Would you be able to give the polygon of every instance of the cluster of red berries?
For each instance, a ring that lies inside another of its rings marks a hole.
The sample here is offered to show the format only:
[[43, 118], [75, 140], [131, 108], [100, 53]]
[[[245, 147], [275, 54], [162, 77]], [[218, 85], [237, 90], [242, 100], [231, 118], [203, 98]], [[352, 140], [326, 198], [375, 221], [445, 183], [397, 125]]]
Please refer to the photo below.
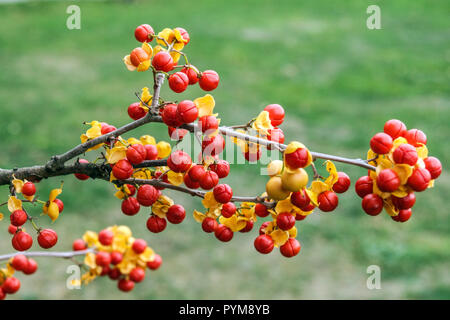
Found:
[[[146, 241], [142, 239], [133, 239], [129, 246], [120, 250], [114, 250], [114, 245], [115, 237], [121, 237], [122, 235], [116, 235], [110, 227], [99, 232], [97, 240], [101, 246], [98, 248], [94, 258], [96, 267], [100, 267], [99, 276], [107, 276], [112, 280], [116, 280], [118, 287], [121, 291], [128, 292], [134, 289], [136, 283], [142, 282], [145, 278], [145, 267], [151, 270], [156, 270], [162, 265], [162, 259], [158, 254], [154, 253], [152, 259], [145, 262], [144, 264], [137, 262], [135, 257], [145, 254], [147, 250], [151, 250], [147, 245]], [[86, 250], [88, 247], [83, 239], [78, 239], [73, 242], [73, 250], [76, 251]], [[130, 234], [124, 241], [128, 243], [128, 239], [132, 239]], [[124, 273], [123, 270], [131, 269]], [[130, 269], [128, 265], [132, 266]]]
[[[8, 262], [9, 266], [16, 271], [21, 271], [26, 275], [30, 275], [36, 272], [38, 268], [38, 264], [35, 260], [31, 258], [27, 258], [24, 254], [17, 254]], [[20, 280], [15, 277], [11, 276], [8, 277], [2, 276], [2, 273], [0, 273], [0, 300], [4, 300], [8, 294], [14, 294], [19, 290], [21, 285]]]
[[[201, 72], [193, 65], [187, 64], [182, 67], [181, 71], [175, 72], [168, 77], [169, 86], [174, 92], [179, 93], [184, 92], [189, 85], [193, 85], [198, 82], [200, 87], [206, 91], [210, 91], [216, 89], [219, 83], [219, 75], [214, 70], [208, 70]], [[162, 49], [152, 56], [150, 52], [141, 47], [137, 47], [130, 53], [130, 62], [134, 67], [138, 68], [140, 64], [151, 60], [151, 65], [156, 72], [163, 72], [167, 73], [173, 70], [177, 67], [177, 61], [174, 61], [172, 54], [171, 56], [172, 49], [167, 48], [167, 50]], [[159, 35], [155, 35], [153, 28], [149, 24], [144, 24], [137, 27], [135, 31], [135, 38], [140, 42], [151, 43], [155, 37], [160, 38]], [[187, 31], [181, 27], [177, 27], [172, 31], [179, 33], [182, 39], [180, 43], [183, 43], [183, 47], [189, 43], [190, 37]], [[176, 36], [172, 39], [168, 39], [167, 44], [172, 45], [177, 42]], [[177, 49], [177, 54], [181, 54]]]
[[393, 119], [385, 123], [383, 132], [375, 134], [370, 141], [370, 148], [375, 157], [368, 162], [378, 167], [377, 172], [369, 172], [369, 175], [359, 178], [355, 185], [355, 191], [362, 199], [362, 208], [368, 215], [377, 216], [385, 207], [395, 222], [406, 222], [411, 218], [412, 208], [416, 200], [415, 192], [421, 192], [434, 185], [432, 181], [439, 177], [442, 171], [442, 166], [438, 158], [429, 156], [426, 148], [427, 138], [424, 132], [418, 129], [407, 129], [404, 123], [399, 120]]

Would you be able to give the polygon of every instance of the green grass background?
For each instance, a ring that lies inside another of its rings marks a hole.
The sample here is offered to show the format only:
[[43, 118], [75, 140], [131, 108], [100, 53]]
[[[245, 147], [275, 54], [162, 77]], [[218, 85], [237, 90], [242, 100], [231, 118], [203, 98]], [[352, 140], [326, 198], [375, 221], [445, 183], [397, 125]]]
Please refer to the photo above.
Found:
[[[369, 218], [360, 207], [360, 200], [352, 190], [341, 196], [339, 208], [334, 213], [316, 213], [299, 223], [299, 239], [302, 244], [302, 252], [294, 259], [285, 259], [276, 250], [268, 256], [259, 255], [252, 246], [258, 227], [250, 234], [236, 234], [232, 242], [225, 244], [202, 232], [190, 214], [194, 208], [201, 208], [200, 200], [168, 193], [187, 208], [188, 218], [180, 225], [171, 225], [161, 234], [150, 234], [145, 227], [147, 212], [143, 210], [133, 218], [122, 215], [112, 186], [102, 181], [81, 182], [66, 176], [63, 195], [65, 210], [53, 227], [61, 237], [54, 250], [69, 250], [72, 241], [88, 229], [97, 230], [112, 224], [128, 224], [136, 236], [144, 238], [165, 259], [161, 269], [151, 274], [129, 294], [119, 293], [114, 282], [102, 277], [81, 290], [67, 290], [65, 284], [69, 262], [56, 259], [38, 259], [39, 271], [33, 276], [18, 275], [23, 287], [12, 299], [301, 299], [350, 298], [361, 299], [450, 298], [450, 247], [448, 199], [450, 180], [447, 168], [450, 152], [448, 147], [450, 108], [449, 73], [450, 2], [417, 0], [345, 1], [174, 1], [155, 0], [127, 2], [66, 2], [61, 1], [0, 5], [0, 167], [9, 168], [44, 163], [51, 157], [78, 143], [83, 121], [100, 120], [119, 126], [129, 121], [126, 111], [128, 104], [135, 101], [134, 92], [151, 84], [150, 73], [127, 72], [121, 58], [138, 45], [133, 36], [134, 27], [147, 22], [157, 29], [180, 26], [189, 30], [191, 41], [185, 50], [193, 64], [202, 69], [215, 69], [221, 76], [220, 87], [213, 92], [223, 124], [242, 123], [253, 117], [268, 103], [281, 103], [288, 114], [282, 127], [288, 140], [300, 140], [313, 150], [351, 157], [365, 157], [370, 137], [390, 118], [401, 118], [410, 128], [417, 127], [427, 132], [430, 153], [442, 160], [444, 171], [435, 188], [419, 195], [412, 219], [406, 224], [395, 223], [385, 214]], [[235, 165], [227, 181], [238, 194], [262, 193], [266, 177], [260, 176], [258, 166]], [[81, 8], [82, 30], [66, 30], [66, 6], [77, 3]], [[382, 30], [366, 29], [366, 9], [371, 3], [381, 6]], [[366, 268], [373, 264], [381, 266], [382, 290], [368, 290]], [[135, 136], [148, 133], [167, 141], [167, 130], [157, 123], [136, 130]], [[191, 99], [204, 94], [197, 86], [176, 97], [166, 86], [161, 93], [167, 99]], [[12, 252], [5, 219], [0, 224], [0, 253]], [[44, 198], [61, 180], [57, 178], [40, 183], [38, 188]], [[353, 182], [364, 173], [364, 169], [338, 164], [338, 168], [349, 173]], [[39, 223], [49, 227], [50, 221], [42, 216]], [[5, 186], [0, 192], [1, 199], [7, 199]], [[40, 215], [37, 207], [32, 214]]]

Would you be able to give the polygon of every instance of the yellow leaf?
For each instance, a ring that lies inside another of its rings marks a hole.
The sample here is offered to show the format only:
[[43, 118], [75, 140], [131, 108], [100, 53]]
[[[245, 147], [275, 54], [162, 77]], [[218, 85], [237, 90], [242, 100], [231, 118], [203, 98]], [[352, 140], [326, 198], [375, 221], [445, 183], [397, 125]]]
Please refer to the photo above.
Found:
[[384, 198], [383, 204], [384, 208], [389, 215], [392, 216], [397, 216], [399, 212], [399, 210], [394, 206], [392, 202], [392, 198], [390, 197], [385, 199]]
[[278, 213], [286, 212], [290, 213], [294, 208], [293, 204], [291, 203], [290, 198], [287, 198], [287, 199], [279, 201], [278, 202], [275, 208], [275, 211]]
[[213, 110], [215, 106], [215, 101], [212, 95], [208, 94], [204, 95], [206, 96], [200, 97], [194, 100], [194, 104], [197, 106], [198, 110], [198, 117], [200, 117], [208, 115], [212, 115]]
[[331, 189], [336, 182], [337, 182], [339, 178], [337, 170], [333, 162], [332, 162], [328, 160], [326, 162], [326, 168], [330, 175], [329, 176], [325, 181], [325, 182], [330, 188]]
[[288, 230], [289, 236], [290, 238], [294, 238], [296, 237], [298, 232], [296, 227], [294, 225], [294, 227]]
[[23, 180], [17, 179], [16, 178], [12, 180], [12, 183], [16, 192], [18, 193], [22, 193], [22, 188], [25, 182]]
[[236, 215], [233, 215], [229, 218], [225, 218], [224, 216], [220, 216], [219, 218], [219, 222], [224, 225], [231, 229], [233, 232], [237, 232], [242, 229], [246, 227], [248, 219], [244, 217], [239, 217], [235, 214]]
[[147, 71], [149, 69], [150, 65], [150, 60], [146, 60], [141, 62], [140, 62], [137, 68], [137, 71], [140, 72]]
[[278, 247], [281, 246], [286, 243], [286, 242], [289, 238], [289, 232], [281, 230], [282, 229], [278, 229], [271, 232], [270, 235], [274, 242], [274, 246]]
[[269, 115], [270, 114], [266, 111], [262, 111], [257, 117], [253, 123], [252, 124], [252, 128], [258, 132], [259, 134], [268, 135], [268, 130], [273, 129]]
[[118, 161], [126, 158], [126, 152], [127, 148], [125, 146], [119, 145], [121, 146], [116, 146], [110, 149], [107, 149], [105, 156], [106, 159], [108, 163], [113, 164], [117, 163]]
[[406, 164], [396, 164], [392, 169], [396, 172], [400, 179], [401, 185], [405, 185], [406, 184], [408, 179], [412, 174], [413, 170], [412, 167]]
[[123, 61], [129, 71], [133, 71], [137, 69], [136, 68], [131, 62], [130, 55], [126, 55], [123, 59]]
[[151, 46], [147, 43], [149, 42], [144, 42], [141, 47], [142, 47], [142, 49], [150, 56], [148, 57], [152, 57], [153, 50]]
[[[165, 29], [158, 33], [158, 37], [166, 40], [168, 44], [171, 44], [175, 39], [175, 34], [173, 30], [169, 28], [165, 28]], [[163, 45], [161, 46], [166, 46], [165, 42], [164, 41], [157, 38], [156, 40], [158, 44]]]
[[172, 206], [174, 203], [172, 199], [162, 194], [152, 206], [152, 212], [161, 218], [165, 218], [168, 210], [170, 206]]
[[421, 146], [416, 148], [417, 153], [419, 158], [424, 159], [428, 157], [428, 150], [426, 146], [424, 145]]
[[176, 186], [178, 186], [182, 184], [184, 180], [184, 174], [180, 172], [181, 173], [176, 173], [171, 170], [167, 174], [168, 179], [170, 183]]
[[203, 213], [199, 211], [195, 210], [194, 209], [193, 215], [194, 219], [199, 223], [202, 223], [203, 221], [206, 217], [207, 216]]
[[136, 170], [132, 175], [133, 178], [140, 179], [150, 179], [152, 178], [151, 171], [148, 169], [138, 169], [140, 170]]
[[17, 210], [22, 210], [22, 201], [14, 196], [10, 196], [8, 200], [8, 209], [11, 213]]
[[2, 221], [4, 217], [3, 213], [0, 212], [0, 221]]
[[91, 268], [95, 268], [97, 267], [96, 262], [96, 257], [94, 253], [90, 252], [88, 253], [87, 253], [84, 260], [84, 264]]
[[221, 204], [215, 200], [214, 195], [212, 191], [209, 191], [211, 192], [207, 192], [204, 196], [204, 198], [202, 201], [203, 206], [208, 209], [211, 208], [216, 208], [220, 206], [221, 206]]

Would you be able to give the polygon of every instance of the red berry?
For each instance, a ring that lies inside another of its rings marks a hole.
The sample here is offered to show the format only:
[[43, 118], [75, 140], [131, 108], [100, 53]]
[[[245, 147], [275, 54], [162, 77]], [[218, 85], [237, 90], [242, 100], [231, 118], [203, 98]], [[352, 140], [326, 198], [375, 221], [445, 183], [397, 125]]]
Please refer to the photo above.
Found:
[[134, 267], [136, 268], [132, 269], [129, 275], [130, 280], [136, 283], [142, 282], [144, 280], [145, 276], [145, 270], [139, 267]]
[[145, 240], [141, 239], [135, 239], [135, 240], [132, 245], [132, 249], [135, 253], [140, 254], [144, 252], [147, 247], [147, 244]]
[[198, 116], [198, 109], [196, 105], [190, 100], [183, 100], [178, 104], [177, 109], [177, 114], [178, 120], [184, 123], [190, 123], [196, 120]]
[[154, 34], [155, 34], [153, 29], [150, 25], [146, 24], [142, 24], [136, 28], [134, 34], [137, 41], [142, 42], [151, 42], [153, 39]]
[[116, 265], [123, 261], [123, 254], [121, 252], [117, 251], [113, 251], [110, 253], [111, 263], [111, 264]]
[[431, 175], [429, 171], [423, 168], [414, 168], [413, 172], [409, 178], [408, 177], [407, 183], [413, 190], [419, 192], [423, 191], [428, 188], [429, 183], [431, 180]]
[[101, 251], [96, 254], [96, 258], [95, 260], [97, 265], [100, 266], [104, 267], [108, 267], [111, 262], [111, 257], [109, 253], [107, 252]]
[[190, 37], [188, 33], [185, 29], [180, 27], [176, 27], [175, 29], [179, 31], [181, 35], [181, 36], [185, 42], [185, 46], [186, 45], [189, 43], [190, 39]]
[[300, 221], [304, 220], [307, 216], [308, 215], [303, 215], [299, 213], [296, 213], [295, 219], [296, 221]]
[[135, 186], [130, 184], [126, 184], [126, 189], [124, 191], [126, 192], [127, 196], [133, 196], [135, 194], [136, 190]]
[[391, 195], [392, 201], [395, 207], [401, 210], [404, 210], [412, 208], [414, 206], [416, 199], [414, 192], [410, 192], [408, 195], [402, 198], [398, 198], [398, 197]]
[[13, 235], [14, 234], [15, 234], [18, 228], [18, 227], [15, 226], [11, 224], [8, 226], [8, 232]]
[[202, 228], [204, 232], [209, 233], [214, 232], [218, 225], [217, 221], [215, 219], [208, 217], [206, 217], [202, 222]]
[[169, 53], [168, 53], [164, 51], [160, 51], [153, 57], [152, 61], [152, 65], [157, 71], [161, 71], [168, 72], [172, 70], [174, 65], [173, 59], [172, 58]]
[[20, 232], [15, 233], [12, 239], [12, 245], [16, 251], [25, 251], [29, 249], [32, 245], [33, 241], [31, 236], [27, 233], [23, 231], [18, 231]]
[[121, 208], [122, 212], [127, 215], [131, 216], [134, 215], [138, 213], [140, 209], [140, 205], [137, 199], [133, 197], [128, 197], [122, 201]]
[[87, 249], [87, 247], [83, 239], [77, 239], [73, 241], [72, 247], [74, 251], [79, 251]]
[[186, 215], [186, 213], [184, 207], [180, 205], [171, 205], [173, 206], [169, 207], [166, 217], [167, 217], [167, 220], [173, 224], [177, 224], [181, 223], [184, 219]]
[[158, 217], [159, 216], [153, 215], [149, 217], [149, 218], [147, 221], [147, 226], [148, 230], [154, 233], [158, 233], [163, 231], [166, 227], [167, 223], [166, 219]]
[[200, 187], [200, 183], [198, 181], [194, 181], [190, 178], [189, 174], [185, 174], [183, 178], [184, 183], [188, 188], [192, 189], [196, 189]]
[[396, 119], [391, 119], [386, 122], [384, 126], [384, 132], [392, 137], [393, 141], [394, 140], [399, 137], [404, 136], [406, 132], [406, 128], [405, 124], [401, 121]]
[[171, 153], [167, 160], [167, 166], [173, 171], [178, 173], [187, 171], [191, 168], [192, 162], [191, 157], [186, 153], [180, 150], [178, 150]]
[[319, 209], [325, 212], [329, 212], [334, 210], [337, 207], [338, 203], [338, 199], [337, 194], [331, 191], [326, 191], [321, 193], [318, 197]]
[[19, 255], [15, 255], [12, 260], [11, 265], [14, 269], [18, 271], [22, 271], [27, 265], [28, 264], [28, 260], [26, 256], [22, 254], [17, 254]]
[[38, 268], [38, 266], [37, 262], [33, 259], [29, 258], [27, 262], [28, 262], [26, 266], [22, 270], [24, 274], [29, 275], [30, 275], [36, 272]]
[[133, 290], [135, 285], [134, 281], [128, 280], [124, 278], [118, 281], [118, 286], [119, 290], [123, 291], [124, 292], [129, 292]]
[[[268, 130], [267, 140], [275, 142], [282, 144], [284, 143], [285, 137], [283, 131], [277, 127]], [[273, 146], [272, 145], [268, 145], [267, 148], [268, 150], [272, 150], [273, 148]]]
[[112, 170], [114, 177], [120, 180], [122, 180], [130, 178], [133, 173], [133, 167], [129, 161], [125, 159], [121, 159], [114, 165]]
[[214, 188], [213, 192], [215, 200], [220, 203], [225, 203], [229, 202], [232, 198], [233, 194], [232, 188], [227, 184], [220, 184], [215, 187]]
[[292, 193], [290, 199], [292, 204], [303, 210], [303, 208], [310, 204], [310, 199], [308, 195], [305, 190], [300, 190], [302, 191], [297, 191]]
[[101, 122], [101, 134], [104, 135], [116, 130], [117, 128], [113, 126], [103, 122], [102, 124]]
[[258, 203], [255, 206], [255, 214], [259, 217], [263, 218], [268, 216], [269, 214], [269, 212], [267, 208], [264, 204]]
[[230, 167], [229, 163], [225, 160], [219, 160], [214, 163], [210, 165], [209, 164], [209, 169], [213, 171], [218, 175], [219, 179], [221, 179], [227, 177], [230, 171]]
[[224, 203], [221, 210], [221, 214], [226, 218], [229, 218], [235, 214], [237, 209], [236, 208], [235, 204], [231, 202], [226, 202], [228, 203]]
[[53, 202], [57, 204], [59, 211], [59, 213], [62, 213], [64, 209], [64, 205], [63, 201], [59, 199], [55, 199]]
[[307, 212], [312, 211], [315, 207], [313, 203], [312, 205], [311, 201], [309, 204], [304, 207], [301, 208], [302, 211]]
[[128, 110], [127, 112], [131, 119], [136, 120], [137, 120], [144, 117], [147, 113], [147, 111], [143, 108], [141, 107], [140, 102], [136, 102], [129, 105]]
[[343, 193], [347, 191], [350, 186], [351, 182], [349, 176], [344, 172], [338, 172], [338, 180], [333, 186], [333, 191], [337, 193]]
[[154, 254], [154, 258], [153, 261], [148, 261], [147, 263], [147, 267], [152, 270], [157, 270], [160, 266], [162, 263], [162, 259], [160, 255], [156, 254]]
[[409, 129], [405, 134], [405, 138], [407, 139], [408, 143], [414, 146], [415, 147], [420, 147], [422, 143], [423, 144], [426, 145], [427, 141], [427, 138], [424, 132], [420, 130], [416, 129]]
[[201, 188], [205, 190], [209, 190], [213, 188], [217, 185], [219, 180], [218, 176], [215, 172], [211, 171], [206, 171], [204, 175], [200, 181], [199, 180], [200, 186]]
[[269, 104], [271, 105], [267, 105], [264, 109], [265, 112], [266, 110], [269, 114], [269, 117], [271, 121], [272, 126], [276, 127], [282, 124], [284, 120], [285, 112], [282, 106], [278, 104]]
[[188, 174], [191, 180], [195, 182], [202, 180], [206, 172], [203, 166], [201, 165], [193, 165], [188, 172]]
[[292, 214], [285, 212], [277, 215], [276, 222], [278, 227], [282, 230], [286, 231], [294, 227], [295, 225], [295, 218]]
[[199, 80], [199, 84], [202, 89], [206, 91], [211, 91], [217, 88], [220, 78], [219, 80], [219, 76], [216, 71], [211, 70], [207, 70], [203, 72], [202, 72]]
[[244, 153], [244, 157], [247, 161], [251, 162], [255, 162], [259, 160], [262, 154], [261, 148], [260, 150], [259, 148], [255, 151], [250, 151], [250, 150]]
[[382, 191], [385, 192], [392, 192], [398, 189], [400, 185], [401, 181], [398, 175], [394, 170], [390, 169], [384, 169], [379, 172], [379, 173], [376, 180], [378, 188]]
[[107, 267], [102, 267], [101, 271], [100, 276], [105, 276], [109, 274], [110, 268], [109, 266], [105, 266]]
[[116, 280], [120, 278], [121, 274], [120, 270], [117, 268], [111, 268], [108, 273], [109, 278], [112, 280]]
[[267, 228], [267, 227], [270, 223], [270, 221], [268, 221], [264, 222], [260, 227], [259, 232], [260, 235], [265, 234], [264, 229]]
[[160, 193], [156, 188], [151, 185], [143, 185], [139, 187], [137, 194], [137, 201], [142, 205], [147, 207], [153, 205], [159, 197]]
[[146, 156], [145, 160], [156, 160], [158, 156], [157, 146], [149, 144], [148, 145], [144, 145], [146, 152]]
[[274, 246], [274, 242], [270, 236], [265, 234], [262, 234], [257, 237], [254, 242], [255, 249], [259, 252], [263, 254], [267, 254], [271, 252], [273, 250]]
[[[75, 173], [74, 176], [78, 179], [83, 181], [84, 180], [90, 179], [89, 178], [89, 176], [85, 174]], [[89, 161], [85, 159], [79, 159], [78, 162], [81, 163], [89, 163]]]
[[0, 289], [0, 300], [4, 300], [6, 298], [6, 294], [3, 290], [1, 286]]
[[133, 66], [138, 67], [142, 62], [150, 60], [151, 57], [149, 55], [143, 48], [139, 47], [136, 48], [131, 51], [130, 56], [130, 61]]
[[391, 136], [385, 133], [378, 133], [374, 135], [370, 141], [370, 146], [373, 152], [377, 154], [388, 154], [393, 145], [393, 141]]
[[442, 171], [442, 166], [440, 161], [438, 158], [430, 156], [424, 159], [425, 167], [429, 172], [431, 176], [431, 179], [437, 179], [440, 175]]
[[393, 159], [395, 163], [400, 164], [407, 164], [411, 166], [413, 166], [417, 163], [418, 157], [417, 151], [416, 150], [412, 145], [408, 144], [402, 144], [395, 149], [393, 153]]
[[204, 133], [208, 132], [209, 133], [214, 133], [216, 129], [217, 130], [219, 126], [219, 122], [217, 118], [215, 116], [211, 115], [207, 115], [200, 117], [198, 123], [201, 130]]
[[233, 233], [230, 228], [226, 227], [225, 225], [219, 224], [216, 228], [214, 232], [217, 239], [223, 242], [227, 242], [231, 240], [233, 237]]
[[19, 280], [17, 278], [13, 277], [8, 277], [4, 282], [2, 288], [3, 292], [7, 294], [13, 294], [17, 292], [20, 288], [21, 285]]
[[243, 229], [239, 230], [239, 232], [244, 233], [250, 232], [253, 229], [254, 223], [252, 220], [248, 220], [246, 223], [246, 225]]
[[294, 238], [289, 238], [287, 242], [281, 246], [280, 247], [280, 251], [282, 255], [289, 258], [295, 256], [300, 252], [301, 248], [301, 246], [299, 242]]
[[10, 218], [11, 224], [17, 227], [22, 226], [27, 221], [28, 217], [25, 211], [21, 210], [15, 210], [10, 216]]
[[128, 160], [131, 164], [137, 164], [141, 163], [146, 159], [147, 155], [147, 151], [144, 145], [138, 144], [133, 144], [127, 148], [126, 155], [126, 156]]
[[164, 107], [164, 108], [161, 115], [162, 117], [163, 122], [167, 125], [173, 127], [177, 127], [182, 126], [183, 122], [179, 120], [178, 115], [177, 108], [178, 108], [176, 104], [169, 104]]
[[105, 246], [108, 246], [112, 244], [113, 243], [114, 235], [112, 231], [107, 229], [103, 229], [105, 230], [100, 231], [98, 235], [98, 239], [101, 244]]
[[189, 81], [189, 85], [192, 85], [197, 83], [199, 79], [198, 78], [197, 72], [192, 68], [184, 67], [185, 68], [181, 69], [181, 72], [185, 73], [188, 77]]
[[368, 215], [375, 216], [382, 212], [383, 206], [383, 201], [381, 197], [376, 194], [372, 193], [365, 196], [364, 197], [362, 201], [362, 208]]
[[284, 155], [286, 165], [290, 168], [294, 170], [296, 169], [305, 167], [307, 165], [309, 156], [308, 150], [305, 148], [297, 148], [294, 152], [290, 153]]
[[180, 72], [176, 72], [176, 73], [170, 75], [168, 79], [169, 85], [169, 86], [174, 92], [179, 93], [180, 93], [186, 90], [187, 86], [189, 85], [189, 81], [188, 76], [184, 73]]
[[368, 194], [373, 193], [373, 182], [370, 176], [362, 176], [356, 181], [355, 186], [355, 190], [359, 197], [363, 198], [364, 196]]
[[26, 196], [33, 196], [36, 192], [36, 188], [33, 182], [29, 182], [29, 181], [25, 183], [22, 188], [22, 194]]
[[412, 214], [412, 210], [411, 209], [408, 209], [404, 210], [400, 210], [397, 216], [393, 216], [391, 217], [394, 221], [401, 222], [405, 222], [409, 220]]
[[178, 141], [182, 140], [184, 137], [189, 131], [185, 129], [170, 127], [169, 125], [168, 129], [168, 133], [171, 140]]
[[45, 249], [48, 249], [52, 247], [57, 243], [58, 237], [57, 233], [53, 230], [51, 229], [45, 229], [41, 231], [40, 231], [37, 239], [40, 246]]
[[225, 141], [222, 135], [218, 135], [214, 136], [208, 136], [203, 139], [202, 144], [202, 151], [204, 156], [214, 156], [220, 154], [224, 150], [225, 146]]

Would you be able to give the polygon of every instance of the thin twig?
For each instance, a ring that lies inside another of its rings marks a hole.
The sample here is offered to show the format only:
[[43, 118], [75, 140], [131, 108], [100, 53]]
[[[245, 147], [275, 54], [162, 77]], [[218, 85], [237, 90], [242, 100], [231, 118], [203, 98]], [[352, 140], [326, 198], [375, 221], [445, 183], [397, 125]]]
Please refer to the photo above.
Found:
[[95, 249], [96, 248], [92, 247], [87, 249], [78, 251], [59, 252], [45, 251], [29, 251], [12, 253], [10, 254], [0, 255], [0, 261], [3, 261], [8, 260], [19, 254], [26, 255], [24, 256], [31, 257], [53, 257], [69, 259], [75, 256], [84, 255], [88, 253], [95, 252]]

